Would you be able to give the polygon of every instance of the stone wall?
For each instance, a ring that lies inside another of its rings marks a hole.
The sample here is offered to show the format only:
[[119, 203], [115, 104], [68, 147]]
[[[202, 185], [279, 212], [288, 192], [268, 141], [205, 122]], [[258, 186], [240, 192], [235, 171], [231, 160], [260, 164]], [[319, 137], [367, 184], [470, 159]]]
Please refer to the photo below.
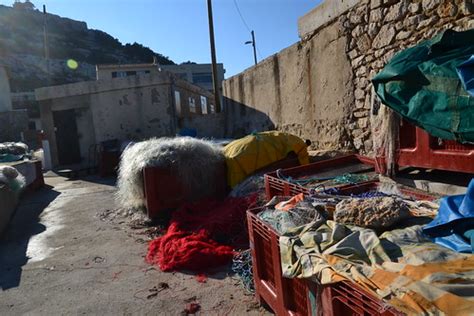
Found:
[[423, 40], [431, 38], [441, 31], [447, 29], [452, 29], [459, 31], [474, 28], [474, 6], [472, 1], [449, 1], [429, 0], [407, 1], [373, 0], [361, 3], [339, 18], [340, 22], [349, 41], [345, 51], [351, 63], [355, 88], [354, 93], [355, 101], [350, 124], [348, 128], [352, 136], [354, 148], [364, 153], [372, 151], [372, 143], [369, 126], [370, 122], [369, 117], [372, 95], [372, 87], [370, 80], [380, 71], [396, 52], [414, 45]]
[[[396, 52], [433, 36], [444, 29], [464, 30], [474, 28], [474, 6], [471, 0], [440, 1], [436, 0], [394, 0], [350, 1], [353, 6], [335, 7], [330, 5], [332, 1], [327, 0], [321, 8], [329, 12], [314, 10], [299, 20], [306, 25], [300, 27], [300, 34], [305, 36], [301, 41], [264, 60], [257, 65], [225, 81], [223, 91], [227, 111], [226, 130], [228, 136], [237, 136], [257, 130], [273, 128], [290, 132], [313, 141], [313, 146], [319, 149], [354, 149], [365, 154], [370, 154], [373, 146], [371, 137], [370, 116], [372, 93], [370, 80]], [[330, 21], [319, 17], [329, 13], [344, 12]], [[308, 26], [318, 27], [310, 33]]]

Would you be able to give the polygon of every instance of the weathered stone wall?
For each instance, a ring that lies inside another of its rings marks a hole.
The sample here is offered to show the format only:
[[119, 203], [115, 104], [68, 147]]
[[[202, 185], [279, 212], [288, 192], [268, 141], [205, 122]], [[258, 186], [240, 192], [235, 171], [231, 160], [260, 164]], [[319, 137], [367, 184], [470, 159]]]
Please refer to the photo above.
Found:
[[[301, 19], [300, 32], [304, 37], [301, 41], [224, 82], [223, 92], [227, 111], [226, 130], [228, 136], [237, 136], [257, 130], [262, 130], [274, 127], [312, 140], [315, 148], [322, 149], [354, 149], [369, 155], [373, 149], [369, 115], [371, 106], [372, 86], [370, 79], [379, 72], [396, 52], [433, 36], [444, 29], [465, 30], [474, 27], [474, 6], [471, 0], [440, 1], [436, 0], [367, 0], [343, 7], [331, 7], [331, 1], [327, 0], [323, 9], [330, 8], [331, 13], [344, 12], [332, 20], [318, 19], [318, 14], [328, 14], [314, 10]], [[319, 27], [310, 33], [308, 26]]]
[[423, 40], [431, 38], [442, 30], [451, 29], [459, 31], [474, 28], [474, 6], [472, 1], [456, 0], [449, 1], [431, 0], [393, 1], [387, 0], [373, 0], [361, 3], [339, 18], [344, 28], [344, 32], [350, 40], [346, 48], [346, 52], [352, 66], [355, 89], [354, 93], [355, 101], [350, 124], [348, 128], [352, 136], [355, 149], [364, 152], [371, 152], [373, 143], [371, 139], [369, 114], [371, 106], [372, 88], [370, 81], [385, 65], [396, 52], [414, 45]]

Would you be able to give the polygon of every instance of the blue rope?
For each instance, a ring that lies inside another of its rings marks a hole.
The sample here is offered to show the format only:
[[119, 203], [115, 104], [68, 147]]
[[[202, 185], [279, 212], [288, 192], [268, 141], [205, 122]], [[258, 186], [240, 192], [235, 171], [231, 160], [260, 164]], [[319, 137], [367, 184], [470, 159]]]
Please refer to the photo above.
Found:
[[231, 269], [235, 273], [238, 275], [244, 288], [251, 293], [255, 293], [254, 281], [253, 277], [252, 264], [252, 258], [250, 249], [243, 251], [239, 252], [238, 254], [234, 256]]

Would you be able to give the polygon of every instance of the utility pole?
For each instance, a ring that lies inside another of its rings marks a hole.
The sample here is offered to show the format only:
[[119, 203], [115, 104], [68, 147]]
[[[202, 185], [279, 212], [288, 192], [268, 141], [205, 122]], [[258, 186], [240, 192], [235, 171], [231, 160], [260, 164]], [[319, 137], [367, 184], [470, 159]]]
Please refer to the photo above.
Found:
[[253, 48], [254, 58], [255, 65], [257, 65], [257, 59], [256, 48], [255, 35], [253, 30], [251, 31], [252, 39], [252, 44]]
[[44, 55], [46, 67], [46, 71], [48, 79], [48, 87], [51, 83], [51, 78], [49, 60], [49, 49], [48, 45], [47, 26], [47, 16], [46, 7], [47, 6], [43, 5], [43, 35]]
[[252, 41], [247, 41], [243, 44], [252, 44], [253, 48], [254, 62], [256, 66], [258, 62], [257, 61], [256, 47], [255, 34], [253, 30], [251, 31]]
[[212, 63], [212, 72], [214, 92], [215, 100], [216, 112], [220, 112], [221, 110], [220, 98], [219, 94], [218, 81], [217, 69], [216, 58], [215, 48], [214, 35], [213, 18], [212, 11], [212, 5], [211, 0], [207, 0], [208, 11], [209, 29], [210, 43]]

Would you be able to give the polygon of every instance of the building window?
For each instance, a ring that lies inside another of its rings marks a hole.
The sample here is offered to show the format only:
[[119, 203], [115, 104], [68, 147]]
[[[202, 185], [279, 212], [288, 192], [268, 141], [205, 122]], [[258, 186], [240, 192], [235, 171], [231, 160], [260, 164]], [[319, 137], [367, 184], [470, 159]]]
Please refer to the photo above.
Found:
[[127, 71], [126, 74], [126, 76], [133, 76], [137, 74], [137, 72], [135, 71]]
[[192, 73], [193, 83], [200, 84], [212, 84], [212, 73]]
[[144, 70], [140, 71], [137, 71], [136, 74], [139, 75], [143, 75], [150, 74], [150, 71], [148, 70]]
[[174, 93], [175, 97], [175, 102], [176, 114], [179, 116], [181, 116], [181, 106], [180, 93], [179, 91], [175, 91]]
[[201, 113], [204, 114], [208, 114], [207, 107], [207, 101], [206, 97], [202, 96], [200, 97], [201, 105]]
[[112, 78], [122, 78], [127, 76], [127, 72], [121, 71], [115, 71], [113, 72], [112, 73]]
[[191, 97], [188, 98], [189, 104], [189, 109], [191, 113], [196, 113], [196, 108], [195, 99]]
[[212, 104], [210, 104], [210, 113], [213, 114], [215, 113], [215, 106]]

